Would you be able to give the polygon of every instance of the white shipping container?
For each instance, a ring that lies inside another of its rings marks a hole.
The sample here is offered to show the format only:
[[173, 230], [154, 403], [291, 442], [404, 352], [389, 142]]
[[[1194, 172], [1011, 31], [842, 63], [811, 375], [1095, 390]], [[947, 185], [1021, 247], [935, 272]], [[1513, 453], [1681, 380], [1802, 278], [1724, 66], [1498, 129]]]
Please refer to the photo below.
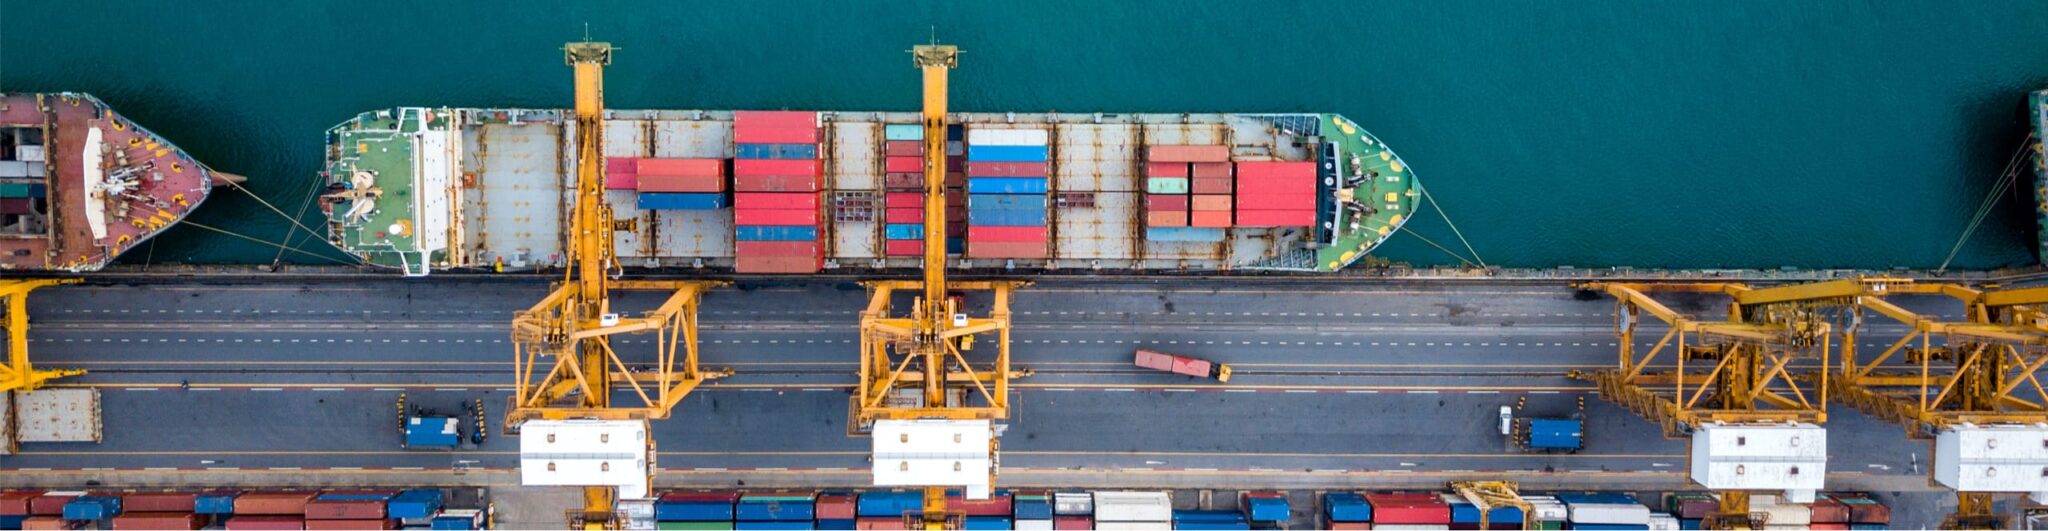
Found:
[[34, 392], [14, 392], [14, 416], [18, 441], [23, 443], [40, 442], [101, 442], [101, 416], [100, 395], [98, 389], [64, 388], [45, 388]]
[[1093, 491], [1095, 518], [1100, 529], [1105, 523], [1144, 522], [1170, 522], [1172, 518], [1172, 504], [1170, 494], [1166, 492], [1150, 491], [1145, 492], [1123, 491]]
[[1531, 504], [1531, 511], [1536, 521], [1566, 521], [1569, 516], [1568, 509], [1565, 505], [1554, 500], [1530, 500], [1524, 499]]
[[1652, 531], [1675, 531], [1680, 529], [1680, 525], [1678, 519], [1670, 514], [1660, 513], [1652, 513], [1648, 525], [1648, 529]]
[[16, 178], [30, 176], [28, 162], [17, 160], [0, 160], [0, 177], [9, 177]]
[[45, 162], [45, 157], [44, 147], [39, 145], [23, 145], [16, 148], [15, 159], [27, 162]]
[[1649, 525], [1651, 521], [1651, 508], [1637, 504], [1571, 504], [1571, 523], [1618, 523], [1618, 525]]
[[1054, 529], [1052, 520], [1047, 519], [1043, 520], [1014, 520], [1014, 529], [1021, 531], [1051, 531]]
[[971, 146], [1043, 146], [1048, 144], [1048, 132], [1043, 129], [1005, 129], [971, 128], [967, 131], [967, 144]]
[[1093, 499], [1088, 493], [1054, 493], [1054, 514], [1062, 516], [1074, 515], [1079, 516], [1086, 516], [1094, 514]]

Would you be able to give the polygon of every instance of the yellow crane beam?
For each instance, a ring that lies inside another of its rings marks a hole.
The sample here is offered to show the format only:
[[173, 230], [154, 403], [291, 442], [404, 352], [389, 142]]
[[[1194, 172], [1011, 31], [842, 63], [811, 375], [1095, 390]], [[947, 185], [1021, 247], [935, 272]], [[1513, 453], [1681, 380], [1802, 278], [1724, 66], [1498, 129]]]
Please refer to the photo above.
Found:
[[1493, 508], [1502, 507], [1514, 507], [1522, 512], [1522, 529], [1534, 529], [1535, 514], [1532, 506], [1518, 494], [1518, 483], [1510, 481], [1456, 481], [1448, 485], [1469, 503], [1473, 504], [1479, 513], [1479, 529], [1492, 529], [1490, 522], [1490, 513]]
[[6, 337], [6, 362], [0, 365], [0, 393], [12, 391], [34, 391], [50, 380], [84, 374], [85, 370], [71, 369], [36, 369], [30, 358], [28, 342], [29, 321], [27, 311], [27, 300], [31, 291], [39, 288], [58, 285], [77, 283], [78, 279], [18, 279], [0, 280], [0, 317], [0, 328], [4, 328]]

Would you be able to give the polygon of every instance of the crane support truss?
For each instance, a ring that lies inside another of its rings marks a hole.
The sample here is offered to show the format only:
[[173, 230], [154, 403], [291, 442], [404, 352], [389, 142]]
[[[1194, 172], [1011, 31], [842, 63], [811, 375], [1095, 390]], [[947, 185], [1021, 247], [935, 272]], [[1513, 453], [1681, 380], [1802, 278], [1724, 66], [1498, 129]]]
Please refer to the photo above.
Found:
[[1531, 529], [1536, 516], [1532, 506], [1519, 495], [1517, 483], [1510, 481], [1461, 481], [1449, 483], [1451, 488], [1469, 503], [1473, 504], [1479, 513], [1479, 529], [1491, 529], [1490, 514], [1494, 508], [1511, 507], [1519, 509], [1522, 515], [1522, 529]]
[[[987, 291], [993, 293], [993, 309], [988, 318], [966, 318], [963, 323], [949, 322], [946, 327], [928, 328], [913, 317], [892, 316], [890, 302], [897, 290], [921, 291], [925, 285], [916, 281], [878, 281], [868, 283], [873, 295], [862, 315], [862, 360], [858, 387], [854, 397], [855, 425], [865, 425], [876, 420], [955, 419], [1006, 419], [1009, 378], [1027, 375], [1009, 368], [1010, 300], [1012, 291], [1025, 285], [1021, 282], [953, 282], [947, 287], [962, 292]], [[979, 365], [970, 362], [958, 348], [963, 338], [985, 333], [995, 333], [997, 351], [993, 360]], [[898, 391], [912, 391], [927, 399], [913, 405], [896, 399], [907, 397]], [[948, 316], [955, 311], [950, 300], [944, 297], [937, 302]], [[911, 314], [922, 314], [931, 301], [920, 299]]]
[[42, 287], [76, 283], [79, 279], [17, 279], [13, 280], [0, 280], [0, 328], [4, 328], [6, 340], [6, 356], [4, 364], [0, 364], [0, 393], [12, 391], [34, 391], [53, 379], [85, 374], [85, 370], [69, 369], [36, 369], [30, 360], [27, 335], [29, 326], [27, 311], [27, 299], [31, 291]]

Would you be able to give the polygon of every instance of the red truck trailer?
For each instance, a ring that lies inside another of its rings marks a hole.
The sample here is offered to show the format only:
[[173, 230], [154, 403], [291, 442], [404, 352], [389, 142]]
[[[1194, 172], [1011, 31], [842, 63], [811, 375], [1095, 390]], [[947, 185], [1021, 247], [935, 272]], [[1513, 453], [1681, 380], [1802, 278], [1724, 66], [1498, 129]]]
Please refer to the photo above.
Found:
[[1145, 368], [1200, 378], [1212, 378], [1220, 382], [1227, 383], [1233, 371], [1228, 365], [1194, 358], [1145, 349], [1137, 349], [1135, 353], [1135, 365]]

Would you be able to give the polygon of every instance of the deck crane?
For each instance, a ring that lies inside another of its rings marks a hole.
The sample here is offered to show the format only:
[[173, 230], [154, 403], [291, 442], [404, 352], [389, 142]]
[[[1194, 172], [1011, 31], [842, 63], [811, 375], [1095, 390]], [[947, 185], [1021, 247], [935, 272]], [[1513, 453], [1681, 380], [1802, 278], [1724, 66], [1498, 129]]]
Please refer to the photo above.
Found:
[[[873, 441], [873, 472], [875, 485], [925, 487], [923, 513], [905, 518], [916, 529], [959, 529], [964, 515], [947, 507], [948, 487], [961, 488], [965, 499], [987, 498], [997, 469], [998, 435], [992, 421], [1007, 418], [1008, 379], [1024, 374], [1010, 370], [1010, 294], [1026, 283], [1001, 281], [949, 282], [946, 277], [945, 196], [948, 70], [957, 65], [958, 48], [934, 43], [911, 49], [915, 66], [922, 70], [924, 165], [924, 257], [922, 281], [895, 280], [870, 282], [871, 298], [861, 317], [861, 360], [859, 381], [850, 405], [849, 431], [867, 430]], [[994, 304], [988, 318], [969, 318], [954, 292], [991, 292]], [[994, 360], [972, 364], [965, 354], [977, 334], [995, 334]], [[892, 302], [899, 290], [915, 293], [908, 314], [897, 314]]]
[[1509, 507], [1517, 508], [1522, 513], [1522, 529], [1533, 529], [1536, 516], [1532, 506], [1520, 496], [1517, 483], [1510, 481], [1456, 481], [1449, 484], [1450, 488], [1470, 503], [1474, 505], [1479, 515], [1478, 529], [1492, 529], [1489, 521], [1492, 510], [1496, 508]]
[[[575, 197], [568, 247], [570, 263], [563, 282], [537, 304], [516, 314], [511, 325], [517, 385], [505, 421], [506, 433], [520, 435], [522, 484], [584, 487], [584, 507], [567, 515], [572, 525], [592, 529], [617, 527], [616, 501], [649, 497], [655, 461], [648, 421], [666, 418], [672, 408], [701, 383], [727, 374], [697, 368], [697, 312], [701, 293], [725, 283], [705, 281], [620, 281], [608, 275], [617, 268], [613, 232], [635, 230], [631, 221], [615, 221], [604, 194], [602, 69], [610, 63], [613, 49], [609, 43], [583, 41], [565, 45], [565, 61], [574, 69]], [[658, 307], [634, 317], [622, 316], [611, 307], [612, 290], [658, 290], [670, 294]], [[608, 341], [613, 334], [656, 333], [654, 360], [628, 364]]]
[[[2025, 493], [2036, 502], [2048, 502], [2048, 397], [2035, 373], [2048, 362], [2048, 325], [2037, 307], [2048, 303], [2048, 288], [1981, 291], [1958, 285], [1902, 283], [1876, 286], [1858, 302], [1856, 325], [1846, 328], [1840, 371], [1831, 382], [1833, 396], [1866, 413], [1904, 426], [1909, 437], [1933, 440], [1932, 476], [1936, 482], [1957, 491], [1958, 509], [1943, 522], [1941, 529], [1999, 529], [2011, 526], [1991, 508], [1995, 493]], [[1885, 295], [1909, 293], [1947, 295], [1965, 304], [1965, 321], [1943, 321], [1910, 311], [1885, 299]], [[1907, 326], [1906, 333], [1873, 357], [1858, 356], [1856, 338], [1868, 312]]]
[[[1824, 481], [1826, 460], [1825, 383], [1804, 390], [1788, 371], [1795, 361], [1811, 361], [1827, 367], [1831, 349], [1830, 330], [1863, 287], [1857, 279], [1758, 289], [1735, 283], [1592, 283], [1580, 288], [1603, 291], [1616, 298], [1620, 368], [1573, 376], [1597, 383], [1602, 396], [1660, 424], [1668, 437], [1691, 437], [1690, 478], [1721, 493], [1721, 510], [1702, 524], [1711, 529], [1760, 529], [1764, 515], [1750, 513], [1750, 493], [1781, 492], [1792, 502], [1809, 503]], [[1652, 292], [1721, 293], [1733, 298], [1726, 321], [1699, 320], [1673, 309], [1647, 295]], [[1647, 353], [1637, 354], [1636, 336], [1643, 312], [1663, 322], [1669, 328]]]
[[0, 328], [5, 328], [7, 357], [4, 364], [0, 364], [0, 393], [15, 391], [34, 391], [53, 379], [84, 374], [84, 370], [70, 369], [36, 369], [31, 362], [28, 350], [28, 330], [27, 299], [31, 291], [42, 287], [75, 283], [79, 279], [15, 279], [0, 281]]

